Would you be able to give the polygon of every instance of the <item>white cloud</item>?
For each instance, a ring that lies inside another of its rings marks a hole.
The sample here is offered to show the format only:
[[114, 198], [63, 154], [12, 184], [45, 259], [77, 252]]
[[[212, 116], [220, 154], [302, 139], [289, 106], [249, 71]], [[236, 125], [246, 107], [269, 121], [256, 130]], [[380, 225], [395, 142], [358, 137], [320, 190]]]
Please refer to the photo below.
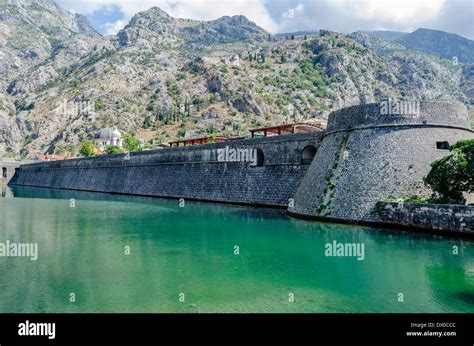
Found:
[[108, 22], [104, 24], [105, 30], [105, 35], [113, 35], [117, 34], [120, 30], [124, 28], [127, 23], [125, 21], [121, 20], [117, 20], [117, 21], [110, 23], [112, 22]]
[[[410, 32], [420, 28], [436, 29], [454, 33], [470, 38], [474, 38], [474, 4], [473, 0], [317, 0], [279, 0], [272, 2], [268, 2], [267, 7], [273, 18], [277, 18], [280, 32], [291, 32], [297, 30], [309, 30], [328, 29], [348, 33], [358, 30], [372, 30], [381, 29]], [[295, 8], [295, 4], [302, 4], [304, 8], [303, 12], [290, 18], [281, 14]]]
[[282, 18], [285, 19], [292, 19], [296, 16], [295, 15], [303, 13], [304, 7], [301, 3], [299, 5], [294, 8], [292, 8], [282, 14]]
[[86, 0], [82, 1], [72, 0], [55, 0], [62, 8], [69, 10], [73, 10], [75, 12], [83, 14], [89, 14], [93, 13], [96, 9], [104, 9], [113, 5], [115, 1], [109, 0]]
[[360, 0], [356, 1], [346, 0], [335, 0], [328, 2], [339, 9], [344, 9], [346, 12], [351, 13], [356, 17], [366, 20], [374, 19], [377, 20], [384, 20], [397, 23], [404, 23], [408, 21], [423, 21], [432, 19], [438, 16], [444, 4], [445, 0]]

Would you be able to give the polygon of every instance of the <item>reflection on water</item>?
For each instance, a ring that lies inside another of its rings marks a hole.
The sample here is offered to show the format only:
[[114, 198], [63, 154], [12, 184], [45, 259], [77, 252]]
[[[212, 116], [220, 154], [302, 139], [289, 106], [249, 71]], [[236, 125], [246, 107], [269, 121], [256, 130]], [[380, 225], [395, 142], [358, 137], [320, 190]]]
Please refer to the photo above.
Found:
[[[0, 312], [36, 311], [61, 312], [313, 312], [473, 312], [474, 248], [472, 242], [350, 226], [308, 222], [287, 217], [284, 211], [213, 204], [188, 202], [181, 209], [177, 200], [171, 200], [33, 188], [13, 188], [14, 199], [0, 199], [0, 241], [38, 242], [39, 258], [36, 262], [25, 258], [0, 257]], [[366, 259], [359, 261], [354, 257], [325, 257], [325, 243], [364, 243]], [[459, 255], [452, 255], [453, 245], [459, 246]], [[180, 303], [179, 293], [185, 293], [185, 302]], [[397, 301], [398, 293], [403, 293], [404, 302]], [[72, 292], [77, 300], [73, 303], [68, 300]], [[294, 294], [295, 302], [289, 302], [289, 293]], [[71, 209], [71, 198], [76, 206]], [[124, 254], [129, 247], [130, 255]]]
[[13, 198], [13, 192], [11, 188], [8, 185], [4, 184], [0, 184], [1, 196], [3, 198]]

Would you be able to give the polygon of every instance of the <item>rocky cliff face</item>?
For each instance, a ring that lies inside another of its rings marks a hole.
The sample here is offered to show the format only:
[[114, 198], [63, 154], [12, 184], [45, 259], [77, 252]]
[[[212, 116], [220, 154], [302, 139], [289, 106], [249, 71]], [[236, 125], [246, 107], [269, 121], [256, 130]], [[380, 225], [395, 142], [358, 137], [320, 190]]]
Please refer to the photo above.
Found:
[[5, 81], [13, 78], [27, 69], [42, 63], [58, 50], [64, 42], [78, 35], [85, 41], [87, 36], [100, 37], [88, 23], [85, 17], [62, 10], [52, 0], [0, 0], [0, 50], [1, 54], [0, 65], [0, 78]]
[[436, 30], [422, 29], [418, 29], [412, 33], [396, 39], [397, 42], [405, 46], [406, 48], [420, 51], [425, 53], [439, 56], [443, 58], [451, 60], [455, 57], [461, 62], [468, 63], [474, 63], [474, 42], [461, 36]]
[[0, 151], [8, 150], [18, 153], [24, 145], [26, 138], [36, 136], [34, 129], [30, 126], [29, 116], [34, 107], [37, 87], [45, 84], [58, 74], [57, 70], [69, 66], [80, 59], [89, 52], [94, 41], [100, 41], [101, 37], [88, 23], [85, 17], [65, 11], [59, 7], [51, 0], [0, 0]]
[[387, 96], [428, 100], [460, 100], [468, 104], [472, 101], [472, 69], [462, 64], [455, 66], [450, 61], [434, 58], [382, 39], [375, 42], [368, 35], [346, 35], [327, 32], [321, 36], [299, 37], [293, 40], [275, 37], [242, 16], [226, 17], [207, 22], [173, 18], [158, 8], [139, 13], [116, 36], [102, 37], [89, 26], [85, 18], [65, 12], [49, 0], [0, 1], [0, 84], [0, 152], [30, 157], [40, 152], [57, 152], [66, 149], [75, 151], [80, 141], [92, 137], [98, 128], [115, 125], [123, 132], [133, 132], [148, 142], [164, 142], [184, 136], [216, 133], [235, 136], [245, 134], [248, 128], [326, 116], [330, 111], [345, 106], [376, 101]]
[[369, 37], [369, 40], [373, 40], [394, 46], [403, 47], [413, 50], [451, 60], [456, 57], [459, 62], [468, 63], [474, 63], [474, 41], [465, 38], [458, 35], [436, 30], [425, 29], [421, 28], [411, 33], [407, 33], [390, 31], [368, 31], [364, 32], [360, 31], [356, 33]]

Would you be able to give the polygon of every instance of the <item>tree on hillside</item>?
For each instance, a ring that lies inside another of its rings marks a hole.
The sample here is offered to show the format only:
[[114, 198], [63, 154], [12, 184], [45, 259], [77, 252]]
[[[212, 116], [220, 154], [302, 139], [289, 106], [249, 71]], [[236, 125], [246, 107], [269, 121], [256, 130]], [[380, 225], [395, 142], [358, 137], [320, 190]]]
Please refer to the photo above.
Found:
[[123, 146], [126, 150], [131, 151], [137, 151], [141, 150], [141, 144], [139, 140], [133, 136], [131, 135], [125, 135], [123, 141]]
[[435, 198], [444, 203], [464, 203], [463, 192], [471, 193], [474, 192], [474, 140], [462, 140], [450, 147], [450, 154], [432, 163], [430, 172], [424, 180], [425, 185], [431, 188], [435, 191]]
[[82, 156], [86, 157], [90, 157], [95, 156], [95, 154], [93, 144], [91, 141], [87, 140], [86, 140], [81, 143], [81, 144], [79, 152]]
[[148, 115], [146, 115], [143, 123], [143, 127], [146, 129], [148, 129], [152, 124], [151, 117]]

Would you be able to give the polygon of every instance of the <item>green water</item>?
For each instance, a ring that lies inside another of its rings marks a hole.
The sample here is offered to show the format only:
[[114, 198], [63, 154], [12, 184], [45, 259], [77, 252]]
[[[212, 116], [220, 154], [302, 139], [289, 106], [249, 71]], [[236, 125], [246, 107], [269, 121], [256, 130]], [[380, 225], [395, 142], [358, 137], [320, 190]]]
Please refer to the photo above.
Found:
[[[0, 199], [0, 242], [38, 243], [38, 258], [35, 262], [26, 257], [0, 257], [0, 312], [474, 312], [474, 244], [469, 241], [358, 227], [301, 221], [287, 217], [283, 211], [189, 202], [180, 208], [178, 201], [30, 188], [17, 188], [2, 192], [7, 196]], [[366, 257], [360, 261], [355, 257], [325, 257], [325, 244], [335, 241], [342, 243], [364, 243]], [[453, 246], [458, 246], [459, 254], [453, 256]], [[70, 207], [70, 198], [75, 198], [75, 208]], [[75, 302], [70, 302], [71, 292], [75, 294]], [[130, 255], [125, 254], [126, 246], [130, 246]], [[403, 302], [399, 301], [399, 293], [403, 293]]]

